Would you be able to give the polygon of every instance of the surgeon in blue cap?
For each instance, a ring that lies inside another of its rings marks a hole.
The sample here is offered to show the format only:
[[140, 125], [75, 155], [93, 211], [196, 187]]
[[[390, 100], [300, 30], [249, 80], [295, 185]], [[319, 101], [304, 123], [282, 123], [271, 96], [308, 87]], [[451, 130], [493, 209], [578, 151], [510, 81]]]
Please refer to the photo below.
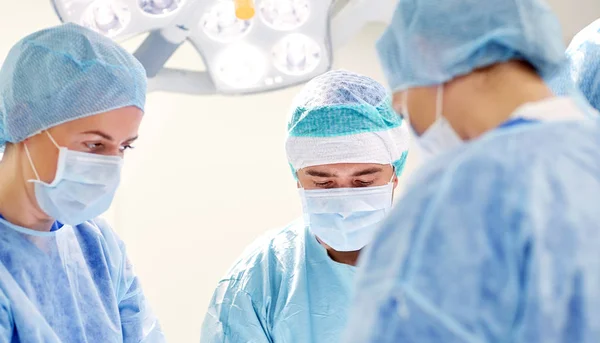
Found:
[[[391, 209], [393, 193], [403, 169], [408, 150], [408, 133], [405, 122], [393, 112], [390, 93], [380, 84], [371, 78], [348, 71], [336, 70], [324, 74], [310, 81], [296, 97], [288, 123], [286, 146], [288, 160], [295, 178], [304, 214], [302, 218], [281, 229], [268, 233], [249, 248], [226, 274], [218, 284], [204, 320], [201, 343], [242, 343], [295, 342], [326, 343], [339, 342], [346, 322], [352, 292], [357, 259], [363, 248], [369, 244], [376, 229]], [[267, 214], [273, 209], [265, 209]]]
[[11, 49], [0, 70], [0, 146], [5, 150], [0, 165], [0, 343], [31, 342], [63, 343], [68, 342], [164, 342], [163, 333], [146, 300], [122, 242], [105, 222], [96, 218], [109, 208], [119, 183], [124, 154], [136, 140], [144, 109], [146, 86], [145, 70], [136, 59], [109, 39], [72, 23], [37, 32], [24, 38]]
[[596, 20], [576, 35], [567, 49], [566, 54], [568, 61], [555, 77], [552, 77], [549, 81], [551, 88], [558, 94], [563, 95], [573, 91], [573, 87], [582, 93], [585, 98], [595, 110], [600, 111], [600, 20]]
[[600, 341], [600, 262], [598, 258], [600, 211], [600, 127], [598, 121], [589, 119], [573, 97], [557, 97], [543, 80], [560, 68], [564, 56], [559, 23], [545, 3], [538, 0], [400, 0], [391, 24], [377, 45], [380, 58], [395, 96], [396, 111], [409, 121], [416, 141], [427, 160], [361, 257], [357, 274], [357, 289], [343, 343], [430, 343], [499, 342], [590, 343]]

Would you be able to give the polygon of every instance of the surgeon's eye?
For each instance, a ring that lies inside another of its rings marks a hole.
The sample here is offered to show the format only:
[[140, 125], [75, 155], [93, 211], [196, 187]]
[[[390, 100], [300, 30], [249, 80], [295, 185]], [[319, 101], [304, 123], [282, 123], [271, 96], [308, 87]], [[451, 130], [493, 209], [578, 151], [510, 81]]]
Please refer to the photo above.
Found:
[[314, 182], [314, 184], [316, 187], [323, 188], [329, 188], [333, 186], [333, 182], [331, 181], [327, 181], [325, 182]]
[[135, 149], [135, 146], [134, 146], [130, 144], [126, 145], [125, 145], [120, 148], [120, 151], [123, 152], [130, 149]]
[[94, 142], [88, 142], [83, 144], [85, 145], [85, 146], [88, 150], [92, 152], [96, 152], [101, 150], [105, 147], [104, 146], [102, 143]]
[[375, 182], [371, 181], [367, 181], [357, 180], [356, 179], [355, 184], [358, 187], [366, 187], [370, 186]]

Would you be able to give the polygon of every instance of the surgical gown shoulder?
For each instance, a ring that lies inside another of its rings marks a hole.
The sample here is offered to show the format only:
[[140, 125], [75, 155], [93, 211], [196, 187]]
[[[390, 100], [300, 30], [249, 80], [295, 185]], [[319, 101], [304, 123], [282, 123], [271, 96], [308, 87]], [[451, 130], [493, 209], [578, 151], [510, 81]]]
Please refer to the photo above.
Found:
[[246, 291], [250, 292], [252, 287], [262, 287], [264, 282], [268, 279], [270, 283], [277, 283], [287, 273], [293, 274], [295, 265], [304, 261], [298, 261], [298, 250], [304, 251], [305, 247], [305, 240], [306, 228], [300, 219], [281, 229], [268, 232], [256, 240], [246, 249], [242, 255], [228, 272], [221, 282], [229, 282], [231, 287], [237, 288], [237, 286], [243, 287]]
[[[600, 235], [597, 230], [600, 214], [597, 207], [600, 190], [600, 128], [596, 120], [523, 125], [499, 130], [433, 161], [421, 170], [361, 258], [354, 306], [351, 316], [347, 342], [379, 342], [412, 341], [418, 337], [420, 342], [503, 341], [508, 333], [520, 336], [513, 342], [592, 342], [597, 340], [575, 339], [574, 333], [584, 337], [598, 337], [600, 330], [593, 325], [600, 305], [600, 263], [597, 258]], [[391, 330], [387, 340], [380, 334], [382, 329]]]
[[107, 248], [119, 248], [114, 250], [111, 252], [117, 253], [119, 259], [123, 258], [123, 255], [125, 246], [122, 240], [118, 236], [115, 232], [110, 224], [105, 220], [101, 218], [96, 218], [88, 222], [90, 230], [86, 228], [79, 226], [76, 230], [82, 230], [82, 233], [88, 235], [93, 235], [98, 237], [102, 237], [106, 242], [108, 244]]
[[22, 228], [0, 219], [0, 342], [13, 342], [16, 336], [22, 342], [141, 342], [164, 342], [162, 330], [146, 301], [139, 282], [126, 255], [125, 245], [105, 221], [96, 218], [75, 227], [65, 226], [56, 231], [41, 233]]
[[339, 342], [342, 331], [346, 323], [349, 303], [354, 283], [354, 267], [335, 262], [328, 255], [326, 250], [319, 242], [301, 219], [278, 231], [267, 235], [255, 242], [242, 256], [234, 266], [220, 282], [215, 291], [204, 322], [201, 342], [219, 343], [224, 342], [301, 342], [322, 343]]
[[[100, 247], [104, 254], [105, 262], [109, 264], [109, 267], [114, 267], [115, 271], [123, 267], [124, 260], [127, 260], [126, 249], [125, 244], [107, 221], [101, 218], [95, 218], [73, 228], [74, 234], [78, 239], [80, 245], [84, 248], [89, 245], [90, 249], [92, 245], [96, 245]], [[91, 254], [91, 251], [86, 252]]]
[[[514, 210], [526, 208], [540, 208], [536, 200], [543, 200], [546, 195], [554, 194], [556, 202], [569, 205], [572, 199], [596, 196], [592, 192], [584, 192], [585, 185], [596, 186], [600, 180], [600, 126], [598, 120], [582, 120], [580, 121], [527, 124], [513, 128], [499, 129], [476, 141], [465, 145], [456, 150], [444, 155], [421, 168], [413, 177], [401, 202], [405, 206], [396, 206], [393, 213], [412, 211], [403, 221], [410, 220], [416, 222], [406, 223], [402, 227], [419, 227], [418, 223], [427, 217], [428, 212], [439, 206], [449, 209], [455, 204], [459, 206], [472, 205], [475, 212], [484, 199]], [[387, 240], [386, 234], [400, 236], [407, 233], [402, 230], [394, 230], [390, 228], [382, 232], [375, 244]]]
[[[520, 170], [532, 172], [549, 165], [554, 165], [544, 171], [542, 175], [562, 175], [561, 168], [570, 166], [581, 158], [585, 158], [587, 163], [593, 163], [593, 155], [588, 150], [598, 145], [598, 120], [578, 120], [576, 121], [526, 124], [512, 128], [498, 129], [490, 133], [478, 140], [460, 147], [429, 162], [412, 176], [407, 191], [416, 190], [412, 197], [424, 198], [440, 195], [438, 187], [443, 183], [451, 181], [455, 184], [475, 178], [483, 178], [491, 172], [510, 175], [511, 180], [525, 180], [530, 174], [525, 173], [511, 174], [516, 170]], [[483, 167], [494, 168], [483, 173], [478, 169]], [[558, 160], [558, 156], [563, 156], [565, 160]], [[467, 178], [459, 178], [464, 174]], [[588, 136], [590, 139], [579, 138]]]

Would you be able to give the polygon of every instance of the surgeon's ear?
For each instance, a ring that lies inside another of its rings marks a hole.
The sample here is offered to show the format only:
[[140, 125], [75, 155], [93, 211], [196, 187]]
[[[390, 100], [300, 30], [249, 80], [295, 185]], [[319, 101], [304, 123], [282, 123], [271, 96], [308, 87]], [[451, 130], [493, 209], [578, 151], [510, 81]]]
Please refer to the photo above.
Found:
[[395, 175], [393, 181], [394, 187], [393, 185], [394, 190], [398, 185], [398, 177], [399, 176]]

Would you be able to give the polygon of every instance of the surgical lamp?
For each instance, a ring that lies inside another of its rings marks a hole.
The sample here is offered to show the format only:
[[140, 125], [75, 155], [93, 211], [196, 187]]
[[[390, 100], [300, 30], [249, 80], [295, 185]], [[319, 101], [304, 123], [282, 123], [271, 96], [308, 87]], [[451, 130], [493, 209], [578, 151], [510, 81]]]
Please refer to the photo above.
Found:
[[[120, 42], [144, 33], [150, 33], [134, 54], [145, 67], [149, 78], [149, 91], [163, 91], [193, 94], [245, 94], [271, 91], [303, 83], [331, 69], [334, 49], [344, 44], [360, 31], [366, 23], [374, 21], [388, 21], [393, 10], [394, 0], [51, 0], [61, 21], [79, 23]], [[167, 61], [186, 40], [190, 42], [204, 61], [206, 71], [201, 72], [163, 67]], [[239, 6], [242, 1], [246, 7], [241, 12]]]

